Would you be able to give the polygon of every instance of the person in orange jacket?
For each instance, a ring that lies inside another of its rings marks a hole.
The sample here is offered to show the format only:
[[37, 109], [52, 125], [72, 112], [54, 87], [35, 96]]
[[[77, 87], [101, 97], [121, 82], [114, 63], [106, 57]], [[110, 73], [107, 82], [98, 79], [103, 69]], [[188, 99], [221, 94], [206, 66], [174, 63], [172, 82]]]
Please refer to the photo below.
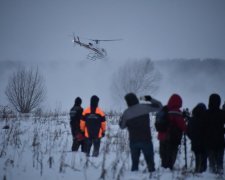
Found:
[[80, 121], [80, 128], [83, 133], [84, 131], [84, 133], [86, 140], [86, 149], [87, 157], [88, 155], [89, 157], [92, 144], [94, 145], [92, 156], [96, 157], [100, 154], [99, 153], [101, 138], [104, 137], [106, 129], [106, 123], [105, 114], [98, 106], [99, 98], [95, 95], [94, 94], [91, 98], [90, 103], [90, 107], [88, 107], [83, 111], [81, 120]]

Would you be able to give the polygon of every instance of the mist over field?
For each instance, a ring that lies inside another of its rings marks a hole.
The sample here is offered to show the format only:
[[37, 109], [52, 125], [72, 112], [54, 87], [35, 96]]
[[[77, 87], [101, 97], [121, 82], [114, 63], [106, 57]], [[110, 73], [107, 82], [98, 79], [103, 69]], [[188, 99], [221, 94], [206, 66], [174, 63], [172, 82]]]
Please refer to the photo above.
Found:
[[198, 59], [176, 59], [174, 60], [170, 60], [156, 61], [155, 64], [157, 69], [161, 72], [163, 76], [161, 84], [159, 93], [162, 98], [164, 102], [167, 102], [169, 95], [175, 92], [178, 93], [182, 96], [183, 100], [183, 108], [187, 107], [192, 109], [197, 103], [202, 102], [208, 105], [208, 99], [211, 93], [217, 93], [221, 96], [222, 104], [225, 100], [225, 90], [224, 92], [225, 86], [224, 82], [225, 74], [225, 61], [220, 59], [206, 59], [202, 60]]
[[[45, 101], [42, 106], [46, 109], [52, 109], [57, 108], [67, 112], [73, 104], [75, 97], [80, 96], [83, 100], [83, 106], [89, 106], [90, 97], [94, 94], [98, 95], [100, 98], [100, 106], [107, 111], [117, 109], [118, 107], [125, 108], [125, 104], [116, 104], [111, 93], [117, 93], [110, 90], [113, 73], [117, 72], [120, 66], [115, 63], [111, 60], [106, 61], [102, 60], [94, 62], [86, 60], [87, 61], [71, 61], [43, 62], [38, 64], [26, 62], [4, 61], [0, 61], [0, 80], [1, 84], [0, 89], [0, 105], [7, 105], [7, 100], [5, 94], [5, 88], [7, 84], [9, 76], [20, 66], [33, 67], [38, 66], [40, 73], [44, 77], [47, 90], [47, 96]], [[183, 107], [187, 107], [191, 109], [199, 102], [208, 103], [208, 98], [211, 93], [218, 93], [221, 97], [223, 103], [225, 99], [225, 86], [224, 82], [225, 76], [225, 60], [215, 59], [206, 59], [202, 60], [198, 59], [171, 59], [169, 60], [163, 60], [153, 61], [155, 69], [159, 71], [161, 75], [161, 79], [159, 83], [159, 89], [152, 95], [161, 100], [163, 104], [167, 103], [169, 96], [173, 93], [177, 93], [181, 95], [183, 99]]]

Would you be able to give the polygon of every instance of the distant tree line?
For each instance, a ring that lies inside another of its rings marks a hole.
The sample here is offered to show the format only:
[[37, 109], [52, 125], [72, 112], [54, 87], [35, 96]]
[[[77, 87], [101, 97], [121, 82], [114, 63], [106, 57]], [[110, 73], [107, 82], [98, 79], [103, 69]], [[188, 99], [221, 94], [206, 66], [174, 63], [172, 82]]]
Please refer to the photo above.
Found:
[[[181, 91], [194, 96], [201, 95], [205, 93], [213, 93], [215, 92], [220, 94], [225, 99], [225, 85], [224, 81], [225, 77], [225, 60], [221, 59], [170, 59], [167, 60], [154, 61], [155, 68], [162, 74], [163, 83], [169, 86], [176, 86], [176, 89], [180, 89]], [[164, 87], [159, 87], [162, 88]]]

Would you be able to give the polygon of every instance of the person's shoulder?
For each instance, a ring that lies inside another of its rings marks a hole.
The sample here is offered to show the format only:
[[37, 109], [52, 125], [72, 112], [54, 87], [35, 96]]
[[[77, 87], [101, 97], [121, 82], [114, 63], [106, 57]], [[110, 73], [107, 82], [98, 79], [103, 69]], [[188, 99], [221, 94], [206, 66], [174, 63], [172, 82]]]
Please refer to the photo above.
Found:
[[101, 107], [97, 107], [96, 110], [96, 112], [103, 116], [105, 116], [105, 112], [103, 111]]
[[132, 107], [128, 107], [123, 111], [122, 116], [125, 116], [131, 112], [133, 108], [132, 109], [133, 105]]
[[90, 111], [90, 107], [87, 107], [83, 109], [83, 113], [89, 113]]
[[182, 113], [181, 109], [177, 108], [170, 108], [167, 106], [164, 107], [168, 109], [168, 112], [172, 112], [180, 114], [182, 114]]
[[225, 111], [222, 109], [220, 110], [221, 116], [223, 116], [224, 119], [225, 117]]
[[77, 106], [77, 108], [83, 110], [83, 107], [79, 106]]
[[182, 111], [179, 109], [168, 109], [168, 113], [169, 117], [173, 118], [174, 119], [180, 120], [180, 119], [184, 120], [184, 117]]
[[141, 108], [147, 108], [152, 107], [154, 106], [150, 103], [141, 103], [136, 105], [138, 106], [136, 107]]
[[103, 112], [103, 109], [102, 108], [98, 106], [96, 109]]
[[70, 109], [72, 110], [79, 110], [84, 109], [80, 106], [74, 106], [74, 107]]
[[81, 106], [78, 106], [77, 110], [82, 113], [84, 110]]

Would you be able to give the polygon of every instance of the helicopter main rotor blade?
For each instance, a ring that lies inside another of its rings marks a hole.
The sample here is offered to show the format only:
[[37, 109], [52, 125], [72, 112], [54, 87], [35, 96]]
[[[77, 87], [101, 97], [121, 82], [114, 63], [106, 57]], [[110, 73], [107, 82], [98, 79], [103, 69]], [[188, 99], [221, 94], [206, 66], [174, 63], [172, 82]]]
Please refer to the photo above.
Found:
[[87, 39], [89, 40], [96, 41], [94, 42], [107, 41], [120, 41], [124, 39], [106, 39], [108, 40], [100, 39], [102, 40], [98, 39]]

